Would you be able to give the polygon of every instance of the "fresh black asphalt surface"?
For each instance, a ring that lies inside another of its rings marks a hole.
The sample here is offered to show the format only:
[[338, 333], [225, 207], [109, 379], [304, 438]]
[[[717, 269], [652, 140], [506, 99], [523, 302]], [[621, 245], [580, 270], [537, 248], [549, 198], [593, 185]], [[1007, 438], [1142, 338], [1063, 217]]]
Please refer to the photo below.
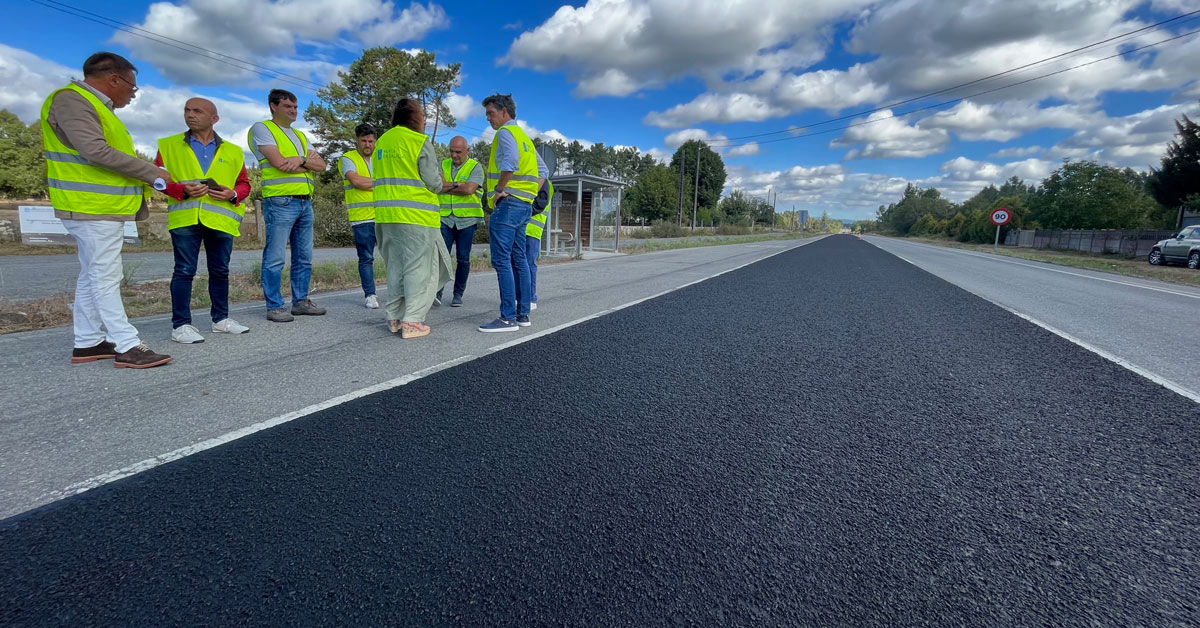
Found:
[[330, 625], [863, 626], [1200, 626], [1200, 407], [851, 236], [825, 239], [676, 292], [239, 440], [0, 522], [0, 626]]

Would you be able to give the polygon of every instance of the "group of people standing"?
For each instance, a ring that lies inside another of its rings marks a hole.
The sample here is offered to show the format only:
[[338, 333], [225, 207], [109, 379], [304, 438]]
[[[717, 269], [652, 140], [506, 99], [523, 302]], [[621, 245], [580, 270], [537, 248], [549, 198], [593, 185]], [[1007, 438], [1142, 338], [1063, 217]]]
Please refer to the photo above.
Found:
[[[168, 225], [176, 262], [171, 282], [173, 341], [192, 345], [205, 339], [191, 319], [190, 302], [200, 247], [206, 252], [213, 333], [244, 334], [250, 328], [229, 317], [228, 288], [229, 260], [251, 190], [242, 150], [213, 131], [219, 116], [215, 104], [203, 98], [190, 98], [184, 105], [185, 132], [160, 139], [153, 165], [137, 157], [130, 134], [115, 113], [135, 98], [137, 68], [120, 55], [100, 51], [84, 61], [83, 78], [51, 93], [42, 107], [41, 121], [51, 205], [76, 243], [81, 267], [73, 305], [74, 335], [73, 364], [112, 358], [120, 368], [148, 368], [170, 363], [171, 356], [150, 350], [127, 319], [120, 293], [123, 222], [146, 219], [151, 189], [168, 195]], [[501, 301], [499, 317], [478, 327], [481, 332], [508, 332], [530, 325], [529, 314], [536, 306], [536, 261], [546, 213], [533, 210], [539, 194], [552, 196], [547, 170], [526, 133], [516, 123], [512, 95], [494, 95], [483, 101], [488, 121], [496, 132], [486, 167], [469, 157], [465, 137], [451, 139], [450, 158], [439, 162], [425, 130], [425, 114], [419, 101], [405, 97], [396, 104], [390, 129], [380, 135], [367, 123], [355, 129], [355, 148], [339, 158], [347, 211], [355, 242], [366, 308], [379, 308], [373, 265], [376, 247], [388, 265], [388, 300], [384, 306], [389, 330], [412, 339], [431, 333], [425, 319], [432, 306], [440, 305], [444, 285], [453, 278], [452, 307], [461, 306], [470, 268], [470, 251], [475, 231], [484, 220], [485, 204], [493, 207], [489, 227], [491, 262], [497, 273]], [[269, 321], [282, 323], [327, 313], [308, 297], [313, 245], [315, 175], [328, 166], [303, 133], [291, 126], [298, 116], [298, 99], [286, 90], [272, 90], [267, 98], [272, 118], [252, 125], [246, 140], [261, 169], [265, 236], [261, 280]], [[286, 307], [282, 293], [282, 271], [290, 244], [291, 308]], [[452, 266], [449, 250], [456, 250], [457, 269]]]

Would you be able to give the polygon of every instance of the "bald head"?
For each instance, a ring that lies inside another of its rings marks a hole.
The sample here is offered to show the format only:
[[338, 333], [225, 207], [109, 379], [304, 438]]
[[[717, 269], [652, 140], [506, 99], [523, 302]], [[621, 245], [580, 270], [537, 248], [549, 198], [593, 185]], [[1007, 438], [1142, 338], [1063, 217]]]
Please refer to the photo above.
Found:
[[455, 167], [460, 167], [466, 160], [469, 156], [468, 145], [466, 139], [462, 136], [455, 136], [450, 140], [449, 147], [452, 162]]
[[186, 125], [192, 132], [206, 134], [210, 132], [215, 124], [219, 119], [216, 106], [213, 102], [207, 99], [197, 97], [188, 99], [185, 104], [184, 112]]

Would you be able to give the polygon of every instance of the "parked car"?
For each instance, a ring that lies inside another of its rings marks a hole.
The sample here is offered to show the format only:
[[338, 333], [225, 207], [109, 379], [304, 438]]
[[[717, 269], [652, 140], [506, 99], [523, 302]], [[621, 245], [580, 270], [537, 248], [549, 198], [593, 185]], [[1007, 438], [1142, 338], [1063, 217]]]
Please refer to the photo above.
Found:
[[1164, 265], [1168, 263], [1186, 263], [1187, 267], [1193, 269], [1200, 269], [1200, 226], [1190, 226], [1182, 229], [1175, 237], [1157, 242], [1148, 256], [1148, 262], [1152, 265]]

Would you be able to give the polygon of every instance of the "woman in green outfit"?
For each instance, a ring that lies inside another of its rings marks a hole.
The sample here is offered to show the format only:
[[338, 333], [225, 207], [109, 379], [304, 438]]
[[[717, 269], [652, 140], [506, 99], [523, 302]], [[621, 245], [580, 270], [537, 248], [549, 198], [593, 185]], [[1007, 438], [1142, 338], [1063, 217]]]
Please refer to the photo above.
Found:
[[393, 127], [377, 139], [373, 161], [374, 203], [376, 214], [376, 231], [378, 246], [387, 266], [388, 300], [386, 306], [389, 330], [407, 339], [429, 335], [430, 329], [424, 320], [433, 303], [438, 288], [452, 277], [449, 254], [440, 233], [440, 206], [437, 194], [444, 186], [435, 150], [424, 133], [425, 115], [418, 100], [403, 98], [397, 104], [392, 117]]

